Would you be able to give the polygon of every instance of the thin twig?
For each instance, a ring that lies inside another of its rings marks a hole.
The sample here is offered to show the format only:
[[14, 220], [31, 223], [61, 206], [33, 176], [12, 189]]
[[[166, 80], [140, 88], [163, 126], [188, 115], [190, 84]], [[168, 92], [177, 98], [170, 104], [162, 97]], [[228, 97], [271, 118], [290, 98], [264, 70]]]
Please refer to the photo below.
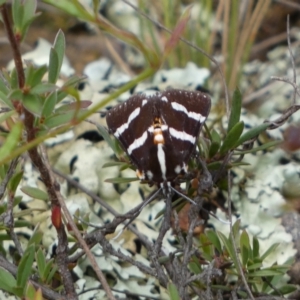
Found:
[[[293, 82], [297, 87], [297, 81], [296, 72], [295, 61], [291, 46], [290, 33], [290, 17], [288, 14], [287, 19], [287, 36], [288, 48], [290, 55], [290, 59], [292, 64], [293, 76]], [[294, 88], [293, 99], [293, 103], [295, 106], [296, 100], [296, 91]]]

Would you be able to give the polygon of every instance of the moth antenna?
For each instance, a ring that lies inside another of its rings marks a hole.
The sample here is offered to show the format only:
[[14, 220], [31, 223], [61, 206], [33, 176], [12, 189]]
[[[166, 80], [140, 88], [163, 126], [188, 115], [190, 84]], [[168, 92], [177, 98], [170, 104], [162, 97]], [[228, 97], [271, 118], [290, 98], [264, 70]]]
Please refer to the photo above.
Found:
[[[218, 216], [202, 207], [201, 206], [201, 210], [205, 212], [213, 217], [222, 223], [226, 224], [230, 224], [230, 222], [222, 219], [218, 217]], [[192, 203], [194, 205], [198, 205], [194, 201], [184, 194], [178, 191], [178, 190], [171, 186], [171, 189], [180, 196]]]

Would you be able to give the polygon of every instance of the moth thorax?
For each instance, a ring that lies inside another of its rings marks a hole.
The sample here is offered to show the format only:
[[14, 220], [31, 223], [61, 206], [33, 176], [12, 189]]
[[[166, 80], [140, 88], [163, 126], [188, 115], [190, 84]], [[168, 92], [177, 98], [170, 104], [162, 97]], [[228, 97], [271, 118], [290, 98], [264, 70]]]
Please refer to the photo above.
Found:
[[162, 123], [160, 118], [155, 118], [154, 121], [153, 128], [153, 132], [154, 138], [153, 140], [155, 145], [162, 144], [164, 144], [165, 143], [164, 138], [162, 131]]

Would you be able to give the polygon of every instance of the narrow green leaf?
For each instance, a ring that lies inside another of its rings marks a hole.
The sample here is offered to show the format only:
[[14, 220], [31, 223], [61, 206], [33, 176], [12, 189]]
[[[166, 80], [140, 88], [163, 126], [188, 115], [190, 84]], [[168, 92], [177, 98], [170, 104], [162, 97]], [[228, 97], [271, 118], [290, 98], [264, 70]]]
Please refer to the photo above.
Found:
[[242, 133], [244, 128], [244, 124], [243, 121], [239, 121], [241, 122], [236, 123], [231, 130], [226, 136], [221, 147], [220, 152], [221, 155], [234, 148], [237, 143], [238, 140]]
[[77, 84], [81, 82], [87, 78], [86, 76], [79, 77], [75, 75], [74, 75], [67, 79], [67, 80], [64, 84], [62, 88], [71, 86], [75, 87]]
[[256, 263], [249, 265], [248, 263], [247, 270], [249, 271], [259, 269], [262, 267], [262, 263], [260, 262], [261, 263]]
[[10, 74], [10, 80], [9, 80], [11, 87], [12, 91], [13, 89], [17, 89], [19, 88], [18, 83], [18, 76], [16, 70], [16, 68], [14, 67]]
[[58, 0], [60, 1], [54, 0], [44, 0], [44, 2], [49, 4], [62, 10], [69, 14], [84, 20], [88, 21], [92, 21], [94, 20], [94, 16], [88, 13], [88, 12], [82, 5], [78, 0], [71, 0], [73, 1], [65, 0]]
[[213, 248], [210, 241], [206, 235], [204, 234], [200, 234], [200, 241], [203, 253], [204, 253], [210, 258], [209, 260], [211, 261], [213, 257], [214, 253]]
[[169, 283], [168, 286], [168, 291], [170, 295], [170, 299], [173, 300], [180, 300], [180, 298], [179, 293], [176, 287], [173, 283]]
[[279, 245], [279, 243], [274, 243], [276, 244], [271, 245], [260, 258], [261, 258], [262, 261], [264, 261], [266, 257], [276, 250], [276, 249]]
[[239, 155], [243, 154], [254, 153], [260, 151], [266, 150], [270, 148], [278, 145], [282, 143], [282, 141], [278, 141], [278, 140], [276, 141], [272, 141], [264, 144], [260, 146], [249, 150], [241, 151], [237, 149], [236, 148], [236, 153], [235, 151], [234, 155]]
[[23, 186], [21, 189], [22, 192], [31, 197], [37, 199], [43, 200], [45, 201], [49, 199], [48, 194], [46, 192], [34, 187], [27, 186]]
[[0, 78], [0, 91], [4, 93], [6, 96], [9, 92], [9, 89], [7, 85], [8, 85], [7, 81], [6, 83], [4, 78]]
[[30, 245], [26, 250], [24, 253], [23, 257], [22, 257], [18, 267], [17, 274], [17, 286], [23, 289], [24, 291], [27, 282], [29, 278], [32, 273], [32, 266], [34, 259], [35, 247], [34, 245]]
[[32, 283], [30, 281], [27, 285], [25, 293], [26, 297], [25, 299], [28, 300], [38, 300], [35, 297], [36, 291]]
[[74, 117], [74, 112], [71, 111], [61, 115], [55, 115], [51, 116], [45, 120], [45, 123], [44, 123], [47, 128], [53, 128], [67, 123], [71, 121]]
[[103, 126], [99, 124], [97, 124], [97, 128], [101, 135], [108, 144], [115, 154], [118, 154], [118, 149], [115, 142], [111, 137], [107, 129]]
[[1, 102], [6, 105], [11, 109], [14, 110], [14, 107], [10, 99], [1, 91], [0, 92], [0, 102]]
[[278, 295], [278, 293], [284, 295], [289, 294], [297, 290], [297, 286], [296, 285], [288, 284], [284, 284], [284, 285], [278, 288], [276, 288], [276, 291], [274, 291], [270, 294], [274, 295]]
[[238, 146], [251, 139], [257, 136], [261, 133], [265, 131], [269, 126], [269, 124], [265, 123], [262, 124], [256, 127], [249, 130], [242, 135], [239, 139], [236, 144], [236, 146]]
[[48, 79], [48, 82], [51, 83], [55, 84], [59, 76], [60, 69], [59, 62], [58, 54], [54, 48], [51, 48], [50, 52], [49, 61]]
[[36, 254], [36, 260], [38, 268], [39, 276], [41, 278], [43, 278], [45, 269], [46, 267], [46, 261], [43, 251], [40, 249], [39, 248]]
[[0, 124], [7, 120], [9, 118], [16, 113], [14, 112], [16, 111], [12, 110], [10, 111], [9, 112], [0, 114]]
[[60, 73], [61, 67], [62, 65], [65, 52], [65, 38], [64, 34], [61, 29], [60, 29], [57, 34], [55, 38], [54, 44], [53, 47], [55, 50], [57, 54], [58, 60], [58, 73]]
[[1, 268], [0, 269], [0, 279], [1, 277], [0, 284], [0, 289], [8, 292], [12, 294], [14, 294], [14, 290], [16, 286], [16, 279], [7, 271]]
[[259, 270], [249, 273], [248, 274], [249, 277], [259, 277], [274, 276], [281, 275], [285, 273], [280, 271], [269, 269], [262, 269], [260, 270]]
[[34, 18], [36, 10], [37, 5], [37, 1], [35, 0], [27, 0], [25, 1], [24, 2], [24, 14], [22, 26], [28, 25], [26, 23]]
[[222, 253], [222, 247], [219, 239], [216, 233], [212, 230], [208, 230], [206, 233], [207, 236], [210, 241], [218, 251], [220, 253]]
[[24, 7], [21, 1], [17, 0], [13, 0], [12, 5], [12, 12], [13, 22], [17, 32], [14, 33], [16, 33], [20, 32], [22, 27], [24, 12]]
[[56, 90], [56, 86], [54, 84], [50, 83], [40, 83], [38, 84], [31, 89], [31, 93], [36, 94], [42, 94], [54, 91]]
[[239, 122], [240, 118], [242, 103], [242, 96], [240, 91], [237, 87], [233, 94], [231, 110], [228, 126], [227, 132], [229, 133], [234, 126]]
[[209, 156], [210, 158], [214, 157], [214, 156], [218, 151], [220, 147], [221, 141], [220, 135], [213, 129], [211, 132], [211, 135], [212, 139], [209, 151]]
[[35, 115], [40, 116], [41, 116], [43, 104], [41, 99], [38, 95], [29, 93], [29, 94], [24, 95], [23, 100], [23, 104], [26, 109]]
[[102, 165], [102, 168], [115, 167], [113, 166], [122, 167], [128, 168], [131, 166], [128, 163], [119, 161], [114, 161], [112, 162], [108, 162]]
[[116, 184], [123, 183], [128, 183], [140, 180], [136, 177], [129, 178], [131, 177], [124, 178], [122, 177], [118, 177], [116, 178], [111, 178], [105, 179], [105, 182], [112, 183], [118, 183]]
[[32, 79], [31, 82], [31, 87], [34, 87], [42, 82], [43, 77], [46, 73], [48, 71], [48, 67], [46, 65], [42, 65], [42, 66], [36, 68]]
[[31, 83], [33, 79], [34, 78], [35, 68], [32, 63], [28, 63], [26, 68], [25, 71], [25, 85], [29, 87], [33, 85]]
[[44, 102], [44, 104], [42, 110], [42, 116], [45, 118], [47, 118], [51, 116], [51, 115], [54, 111], [55, 106], [57, 102], [57, 91], [54, 91], [48, 95]]
[[216, 161], [215, 162], [209, 163], [207, 166], [208, 169], [211, 170], [219, 170], [220, 168], [223, 164], [222, 162]]
[[38, 227], [36, 227], [34, 232], [32, 236], [31, 235], [29, 242], [28, 240], [28, 245], [34, 244], [32, 245], [38, 246], [42, 240], [44, 235], [41, 231], [38, 230]]
[[22, 122], [19, 122], [14, 125], [5, 142], [0, 148], [0, 159], [2, 159], [9, 155], [12, 151], [16, 148], [22, 133], [23, 126]]
[[217, 230], [217, 234], [222, 242], [228, 253], [230, 257], [233, 261], [236, 268], [238, 268], [238, 264], [236, 255], [234, 251], [234, 249], [232, 245], [232, 243], [229, 239], [228, 240], [224, 234], [218, 231]]
[[19, 184], [23, 177], [23, 171], [18, 171], [20, 172], [15, 173], [11, 179], [10, 178], [9, 185], [9, 191], [13, 192], [14, 194]]
[[51, 259], [47, 262], [45, 269], [43, 278], [44, 278], [46, 283], [49, 283], [52, 279], [54, 275], [57, 271], [58, 269], [57, 265], [54, 265], [53, 261], [55, 260]]
[[251, 248], [250, 245], [249, 237], [246, 231], [244, 229], [240, 237], [240, 245], [242, 260], [242, 265], [245, 267], [247, 264], [249, 257], [251, 258], [250, 252], [252, 254]]
[[64, 113], [69, 111], [80, 110], [84, 109], [90, 106], [93, 103], [89, 100], [81, 100], [83, 101], [78, 101], [70, 103], [69, 103], [62, 105], [56, 109], [56, 113]]
[[252, 243], [253, 245], [253, 259], [258, 258], [259, 256], [259, 243], [258, 239], [254, 236], [253, 237]]

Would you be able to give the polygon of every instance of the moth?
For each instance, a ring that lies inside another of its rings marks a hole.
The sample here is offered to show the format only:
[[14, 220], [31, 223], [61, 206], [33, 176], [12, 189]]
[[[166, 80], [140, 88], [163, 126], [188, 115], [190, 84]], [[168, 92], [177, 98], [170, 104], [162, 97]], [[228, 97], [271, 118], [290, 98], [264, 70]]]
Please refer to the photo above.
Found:
[[179, 89], [171, 89], [148, 96], [141, 94], [134, 95], [124, 102], [114, 107], [107, 112], [106, 120], [109, 131], [117, 138], [135, 166], [137, 170], [137, 175], [140, 180], [147, 181], [155, 184], [162, 189], [165, 195], [170, 195], [173, 183], [179, 174], [183, 174], [187, 172], [187, 166], [188, 162], [195, 150], [197, 140], [202, 127], [210, 111], [211, 105], [210, 97], [206, 94], [198, 91], [190, 91]]

